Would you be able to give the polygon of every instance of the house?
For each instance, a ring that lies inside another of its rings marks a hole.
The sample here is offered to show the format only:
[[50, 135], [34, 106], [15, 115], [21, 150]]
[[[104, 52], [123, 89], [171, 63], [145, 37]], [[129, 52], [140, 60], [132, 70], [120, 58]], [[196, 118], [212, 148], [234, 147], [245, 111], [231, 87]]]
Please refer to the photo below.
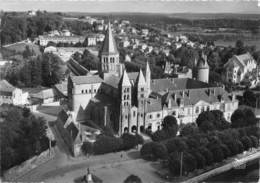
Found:
[[5, 80], [1, 80], [0, 83], [0, 105], [4, 103], [16, 105], [24, 105], [29, 104], [28, 99], [28, 92], [25, 92], [21, 89], [17, 88], [12, 85], [7, 81]]
[[96, 41], [97, 43], [96, 39], [96, 36], [94, 35], [88, 35], [87, 38], [87, 45], [90, 46], [96, 46]]
[[141, 29], [141, 32], [143, 36], [147, 36], [149, 34], [149, 30], [147, 29]]
[[235, 83], [239, 83], [244, 80], [250, 78], [248, 77], [252, 77], [253, 73], [257, 75], [256, 70], [257, 70], [257, 66], [256, 62], [249, 52], [244, 54], [238, 55], [233, 55], [224, 66], [225, 72], [225, 78], [227, 82]]
[[39, 45], [43, 46], [47, 46], [49, 42], [52, 42], [58, 44], [58, 43], [62, 43], [75, 44], [79, 42], [82, 43], [85, 41], [85, 37], [83, 36], [53, 36], [43, 35], [38, 37], [39, 41]]

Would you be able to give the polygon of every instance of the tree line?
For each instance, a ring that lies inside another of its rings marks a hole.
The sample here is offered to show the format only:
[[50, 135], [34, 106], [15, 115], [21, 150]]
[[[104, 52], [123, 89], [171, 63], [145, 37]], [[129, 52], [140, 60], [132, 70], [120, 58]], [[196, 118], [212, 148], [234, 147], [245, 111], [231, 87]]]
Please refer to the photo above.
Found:
[[144, 144], [140, 152], [142, 157], [147, 160], [155, 160], [160, 159], [165, 160], [170, 172], [175, 176], [180, 175], [181, 157], [182, 155], [183, 170], [184, 176], [196, 169], [202, 169], [212, 165], [214, 163], [220, 162], [225, 159], [255, 147], [259, 146], [260, 129], [256, 126], [257, 120], [254, 115], [248, 108], [244, 110], [238, 110], [231, 116], [231, 124], [228, 124], [223, 117], [223, 113], [220, 111], [206, 111], [200, 114], [196, 121], [196, 124], [192, 123], [186, 125], [180, 129], [180, 135], [176, 137], [174, 135], [167, 138], [160, 138], [152, 139], [155, 141]]
[[51, 53], [45, 53], [42, 55], [36, 57], [27, 46], [25, 50], [22, 54], [22, 58], [14, 58], [12, 63], [6, 65], [3, 69], [1, 73], [1, 77], [9, 82], [15, 86], [20, 87], [32, 87], [43, 86], [50, 87], [55, 84], [59, 83], [65, 76], [65, 65], [59, 57]]
[[34, 116], [29, 109], [15, 106], [7, 104], [0, 105], [0, 116], [1, 120], [0, 127], [1, 156], [1, 174], [6, 170], [14, 166], [19, 164], [35, 155], [37, 155], [48, 148], [48, 139], [46, 135], [46, 128], [47, 130], [46, 122], [43, 118]]

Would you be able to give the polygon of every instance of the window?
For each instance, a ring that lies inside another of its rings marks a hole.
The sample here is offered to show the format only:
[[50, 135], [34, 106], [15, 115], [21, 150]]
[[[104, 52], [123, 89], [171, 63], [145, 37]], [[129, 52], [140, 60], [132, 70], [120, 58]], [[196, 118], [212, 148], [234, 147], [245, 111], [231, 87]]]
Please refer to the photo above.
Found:
[[149, 117], [151, 120], [153, 116], [152, 115], [151, 113], [149, 116]]
[[199, 113], [199, 107], [197, 107], [196, 106], [195, 113]]
[[144, 88], [142, 86], [141, 91], [144, 91]]
[[140, 116], [143, 117], [143, 114], [141, 112]]
[[128, 119], [128, 117], [129, 116], [125, 115], [125, 119]]
[[176, 115], [176, 111], [174, 111], [173, 110], [172, 115]]
[[96, 89], [94, 89], [94, 93], [96, 93]]
[[88, 90], [85, 90], [85, 93], [88, 93]]
[[210, 106], [207, 106], [207, 111], [210, 111]]
[[144, 94], [140, 94], [142, 95], [139, 97], [144, 98]]
[[89, 89], [89, 93], [91, 93], [91, 89]]
[[160, 118], [160, 113], [158, 113], [157, 116], [157, 118]]
[[127, 99], [129, 99], [129, 95], [127, 95]]
[[133, 115], [135, 118], [136, 113], [137, 112], [133, 111]]
[[84, 93], [84, 90], [82, 90], [81, 93]]

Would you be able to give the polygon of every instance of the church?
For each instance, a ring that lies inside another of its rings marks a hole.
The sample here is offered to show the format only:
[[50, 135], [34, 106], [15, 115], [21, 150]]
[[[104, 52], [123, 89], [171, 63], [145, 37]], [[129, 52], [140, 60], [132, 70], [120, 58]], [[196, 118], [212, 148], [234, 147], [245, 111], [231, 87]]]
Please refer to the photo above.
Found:
[[177, 118], [178, 124], [194, 122], [198, 116], [203, 111], [217, 109], [223, 111], [225, 117], [229, 122], [232, 112], [238, 108], [238, 101], [221, 87], [214, 86], [208, 83], [209, 73], [209, 67], [207, 63], [207, 58], [203, 55], [197, 62], [197, 72], [196, 79], [186, 78], [172, 78], [152, 79], [149, 61], [146, 62], [146, 67], [144, 73], [140, 68], [139, 72], [127, 72], [123, 63], [119, 63], [119, 54], [110, 23], [109, 22], [102, 48], [100, 51], [100, 67], [97, 73], [77, 76], [71, 75], [68, 79], [68, 108], [71, 121], [79, 128], [81, 124], [88, 121], [99, 126], [110, 126], [119, 136], [126, 132], [135, 133], [139, 133], [148, 130], [153, 132], [161, 128], [162, 121], [166, 115], [172, 115]]

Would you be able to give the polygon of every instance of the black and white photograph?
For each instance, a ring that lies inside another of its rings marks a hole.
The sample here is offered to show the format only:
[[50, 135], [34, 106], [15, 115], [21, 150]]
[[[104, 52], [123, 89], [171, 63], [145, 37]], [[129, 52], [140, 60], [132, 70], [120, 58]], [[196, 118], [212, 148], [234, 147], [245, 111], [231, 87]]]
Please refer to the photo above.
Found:
[[171, 183], [260, 183], [260, 0], [0, 0], [0, 165], [0, 182], [9, 183]]

